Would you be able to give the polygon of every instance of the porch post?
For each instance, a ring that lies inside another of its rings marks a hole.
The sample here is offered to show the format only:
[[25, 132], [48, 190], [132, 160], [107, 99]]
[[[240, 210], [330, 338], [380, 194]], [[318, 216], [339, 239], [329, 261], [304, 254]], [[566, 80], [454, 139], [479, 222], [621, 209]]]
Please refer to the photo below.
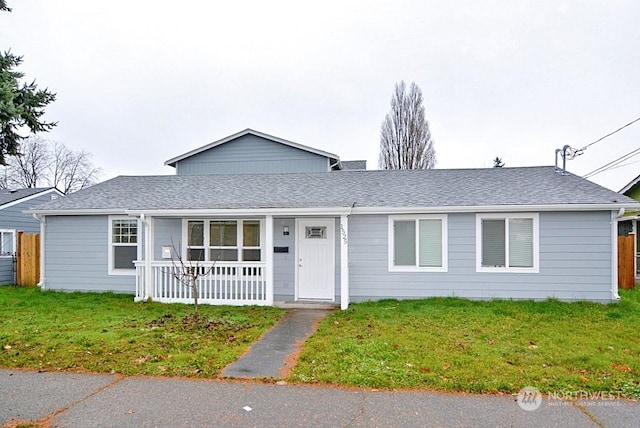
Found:
[[154, 217], [150, 217], [143, 221], [145, 234], [144, 238], [145, 246], [145, 252], [144, 256], [145, 264], [145, 300], [149, 298], [155, 297], [153, 292], [154, 288], [153, 277], [154, 279], [151, 263], [153, 261], [154, 243], [153, 237], [154, 227]]
[[341, 274], [340, 279], [341, 277], [341, 309], [344, 310], [348, 308], [349, 302], [349, 282], [348, 237], [348, 215], [341, 215], [340, 220], [340, 238]]
[[273, 282], [274, 276], [273, 249], [274, 234], [273, 221], [273, 215], [265, 215], [265, 241], [266, 271], [265, 275], [266, 289], [266, 304], [273, 307], [274, 299], [274, 286]]

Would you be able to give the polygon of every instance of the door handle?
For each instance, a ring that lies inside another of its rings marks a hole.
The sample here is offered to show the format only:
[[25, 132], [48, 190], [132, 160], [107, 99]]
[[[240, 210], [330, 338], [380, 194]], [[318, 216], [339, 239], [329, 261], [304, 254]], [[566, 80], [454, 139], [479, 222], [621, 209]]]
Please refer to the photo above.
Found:
[[299, 267], [302, 267], [302, 259], [299, 259]]

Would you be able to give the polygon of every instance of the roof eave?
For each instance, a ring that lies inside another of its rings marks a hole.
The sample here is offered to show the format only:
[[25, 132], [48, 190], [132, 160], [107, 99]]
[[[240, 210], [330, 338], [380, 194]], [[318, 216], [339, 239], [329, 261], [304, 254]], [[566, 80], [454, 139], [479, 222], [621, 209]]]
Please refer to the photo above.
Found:
[[467, 213], [508, 212], [600, 211], [616, 211], [622, 208], [632, 210], [640, 210], [640, 203], [610, 203], [606, 204], [560, 204], [538, 205], [495, 205], [473, 206], [429, 206], [419, 207], [415, 206], [401, 207], [346, 207], [342, 206], [332, 207], [298, 208], [216, 208], [208, 209], [204, 208], [196, 209], [59, 209], [36, 209], [24, 210], [25, 214], [52, 215], [129, 215], [136, 216], [143, 214], [157, 216], [167, 216], [252, 215], [298, 215], [302, 216], [317, 215], [373, 214]]

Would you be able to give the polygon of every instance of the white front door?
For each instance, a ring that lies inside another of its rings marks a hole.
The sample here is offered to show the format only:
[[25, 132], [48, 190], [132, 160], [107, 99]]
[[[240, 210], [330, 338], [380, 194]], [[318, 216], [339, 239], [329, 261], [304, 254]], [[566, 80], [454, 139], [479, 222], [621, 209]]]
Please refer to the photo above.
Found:
[[335, 278], [335, 219], [297, 219], [296, 224], [296, 242], [297, 266], [296, 271], [297, 299], [311, 299], [334, 300], [335, 296], [334, 282]]

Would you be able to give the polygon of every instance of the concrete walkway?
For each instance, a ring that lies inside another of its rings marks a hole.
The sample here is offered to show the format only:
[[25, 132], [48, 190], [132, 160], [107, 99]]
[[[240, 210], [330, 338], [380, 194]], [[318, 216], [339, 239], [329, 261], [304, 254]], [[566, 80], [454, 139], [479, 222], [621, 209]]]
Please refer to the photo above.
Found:
[[274, 378], [287, 377], [288, 372], [296, 360], [297, 354], [308, 337], [313, 333], [318, 322], [332, 311], [328, 310], [307, 309], [291, 309], [285, 317], [275, 326], [263, 335], [261, 339], [254, 343], [246, 354], [223, 370], [222, 376], [232, 378]]
[[538, 410], [526, 411], [518, 406], [514, 396], [463, 395], [402, 391], [378, 391], [367, 389], [265, 384], [253, 381], [196, 380], [68, 373], [41, 373], [30, 371], [0, 369], [0, 426], [15, 426], [18, 421], [39, 422], [40, 426], [61, 427], [253, 427], [272, 426], [295, 427], [459, 427], [463, 426], [486, 427], [639, 427], [640, 403], [626, 400], [589, 400], [576, 403], [545, 398]]

